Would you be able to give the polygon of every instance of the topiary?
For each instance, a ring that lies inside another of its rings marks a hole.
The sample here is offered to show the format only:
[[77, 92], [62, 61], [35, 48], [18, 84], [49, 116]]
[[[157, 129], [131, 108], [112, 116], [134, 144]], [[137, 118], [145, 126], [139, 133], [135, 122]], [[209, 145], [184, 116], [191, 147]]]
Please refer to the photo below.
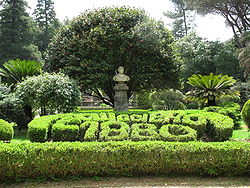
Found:
[[244, 105], [242, 109], [242, 116], [243, 120], [248, 127], [249, 129], [250, 127], [250, 98]]
[[13, 138], [14, 132], [13, 126], [9, 123], [1, 119], [0, 120], [0, 142], [1, 140], [4, 141], [9, 141]]

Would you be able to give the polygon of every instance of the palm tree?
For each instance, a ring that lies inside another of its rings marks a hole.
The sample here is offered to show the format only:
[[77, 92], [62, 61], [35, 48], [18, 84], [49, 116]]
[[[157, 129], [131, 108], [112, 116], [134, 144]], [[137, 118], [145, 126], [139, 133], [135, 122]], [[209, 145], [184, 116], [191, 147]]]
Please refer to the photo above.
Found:
[[215, 106], [216, 104], [216, 100], [223, 96], [228, 96], [237, 97], [239, 96], [239, 92], [235, 90], [234, 91], [231, 87], [235, 84], [236, 80], [231, 77], [227, 75], [215, 75], [211, 72], [210, 75], [204, 75], [206, 76], [200, 75], [192, 75], [192, 76], [188, 78], [188, 82], [187, 83], [194, 87], [194, 90], [192, 90], [188, 92], [187, 93], [189, 99], [194, 99], [203, 100], [207, 105], [208, 106]]
[[3, 68], [0, 68], [0, 76], [3, 77], [4, 81], [10, 84], [16, 84], [23, 81], [27, 76], [31, 76], [39, 74], [40, 70], [42, 69], [42, 65], [40, 63], [33, 61], [25, 60], [21, 61], [20, 59], [15, 59], [17, 60], [11, 60], [3, 64]]

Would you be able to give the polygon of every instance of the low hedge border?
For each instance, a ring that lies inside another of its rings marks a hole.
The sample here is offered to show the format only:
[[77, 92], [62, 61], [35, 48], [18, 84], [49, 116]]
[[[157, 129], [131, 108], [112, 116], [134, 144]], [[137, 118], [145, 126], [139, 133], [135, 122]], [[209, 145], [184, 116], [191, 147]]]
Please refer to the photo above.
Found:
[[69, 142], [25, 143], [21, 144], [11, 143], [0, 143], [0, 182], [9, 180], [13, 181], [27, 179], [46, 179], [74, 177], [99, 176], [123, 176], [146, 175], [166, 175], [170, 174], [179, 175], [183, 174], [188, 175], [215, 176], [250, 176], [250, 144], [241, 142], [206, 143], [198, 142], [176, 142], [148, 141], [136, 142], [124, 141], [122, 142]]
[[[176, 124], [188, 126], [197, 131], [197, 139], [201, 139], [204, 135], [210, 137], [214, 141], [225, 141], [231, 136], [233, 129], [233, 120], [230, 118], [221, 114], [211, 112], [207, 112], [195, 110], [196, 111], [189, 110], [183, 111], [179, 110], [177, 111], [163, 111], [151, 112], [147, 114], [118, 114], [107, 112], [109, 113], [74, 113], [45, 116], [33, 120], [29, 125], [28, 134], [32, 142], [44, 142], [51, 138], [57, 141], [75, 141], [79, 140], [84, 141], [83, 137], [85, 132], [80, 131], [80, 125], [85, 122], [93, 121], [98, 123], [98, 130], [92, 131], [92, 133], [98, 135], [88, 135], [89, 140], [95, 141], [95, 137], [99, 138], [101, 130], [99, 124], [109, 121], [114, 121], [125, 122], [130, 126], [128, 132], [131, 132], [131, 140], [144, 140], [148, 137], [149, 140], [156, 140], [160, 139], [155, 134], [154, 138], [144, 135], [143, 131], [139, 131], [136, 137], [133, 130], [134, 129], [133, 125], [137, 123], [152, 124], [158, 128], [154, 131], [158, 133], [159, 130], [163, 125], [172, 124]], [[66, 134], [74, 134], [70, 138], [66, 138]], [[70, 127], [74, 125], [74, 129]], [[111, 139], [103, 139], [107, 141]], [[87, 126], [85, 131], [89, 128]]]

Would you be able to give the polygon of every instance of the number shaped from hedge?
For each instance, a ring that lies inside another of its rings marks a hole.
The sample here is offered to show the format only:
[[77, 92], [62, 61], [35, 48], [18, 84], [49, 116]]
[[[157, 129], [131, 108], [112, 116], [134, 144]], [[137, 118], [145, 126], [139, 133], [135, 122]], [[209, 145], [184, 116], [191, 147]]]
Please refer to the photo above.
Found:
[[118, 141], [127, 140], [129, 137], [129, 133], [130, 127], [127, 123], [123, 122], [113, 121], [108, 121], [100, 124], [100, 128], [99, 139], [101, 141]]

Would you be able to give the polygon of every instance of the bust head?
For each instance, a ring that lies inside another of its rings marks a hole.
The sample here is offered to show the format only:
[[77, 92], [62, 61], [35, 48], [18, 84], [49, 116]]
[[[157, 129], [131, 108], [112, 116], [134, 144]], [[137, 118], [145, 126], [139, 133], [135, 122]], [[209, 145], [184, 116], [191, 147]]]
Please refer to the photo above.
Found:
[[119, 66], [118, 69], [118, 73], [123, 74], [124, 72], [124, 68], [121, 66]]
[[113, 78], [113, 80], [119, 83], [123, 83], [129, 81], [130, 80], [129, 76], [125, 75], [124, 72], [124, 68], [121, 66], [119, 66], [118, 69], [118, 74], [116, 74]]

